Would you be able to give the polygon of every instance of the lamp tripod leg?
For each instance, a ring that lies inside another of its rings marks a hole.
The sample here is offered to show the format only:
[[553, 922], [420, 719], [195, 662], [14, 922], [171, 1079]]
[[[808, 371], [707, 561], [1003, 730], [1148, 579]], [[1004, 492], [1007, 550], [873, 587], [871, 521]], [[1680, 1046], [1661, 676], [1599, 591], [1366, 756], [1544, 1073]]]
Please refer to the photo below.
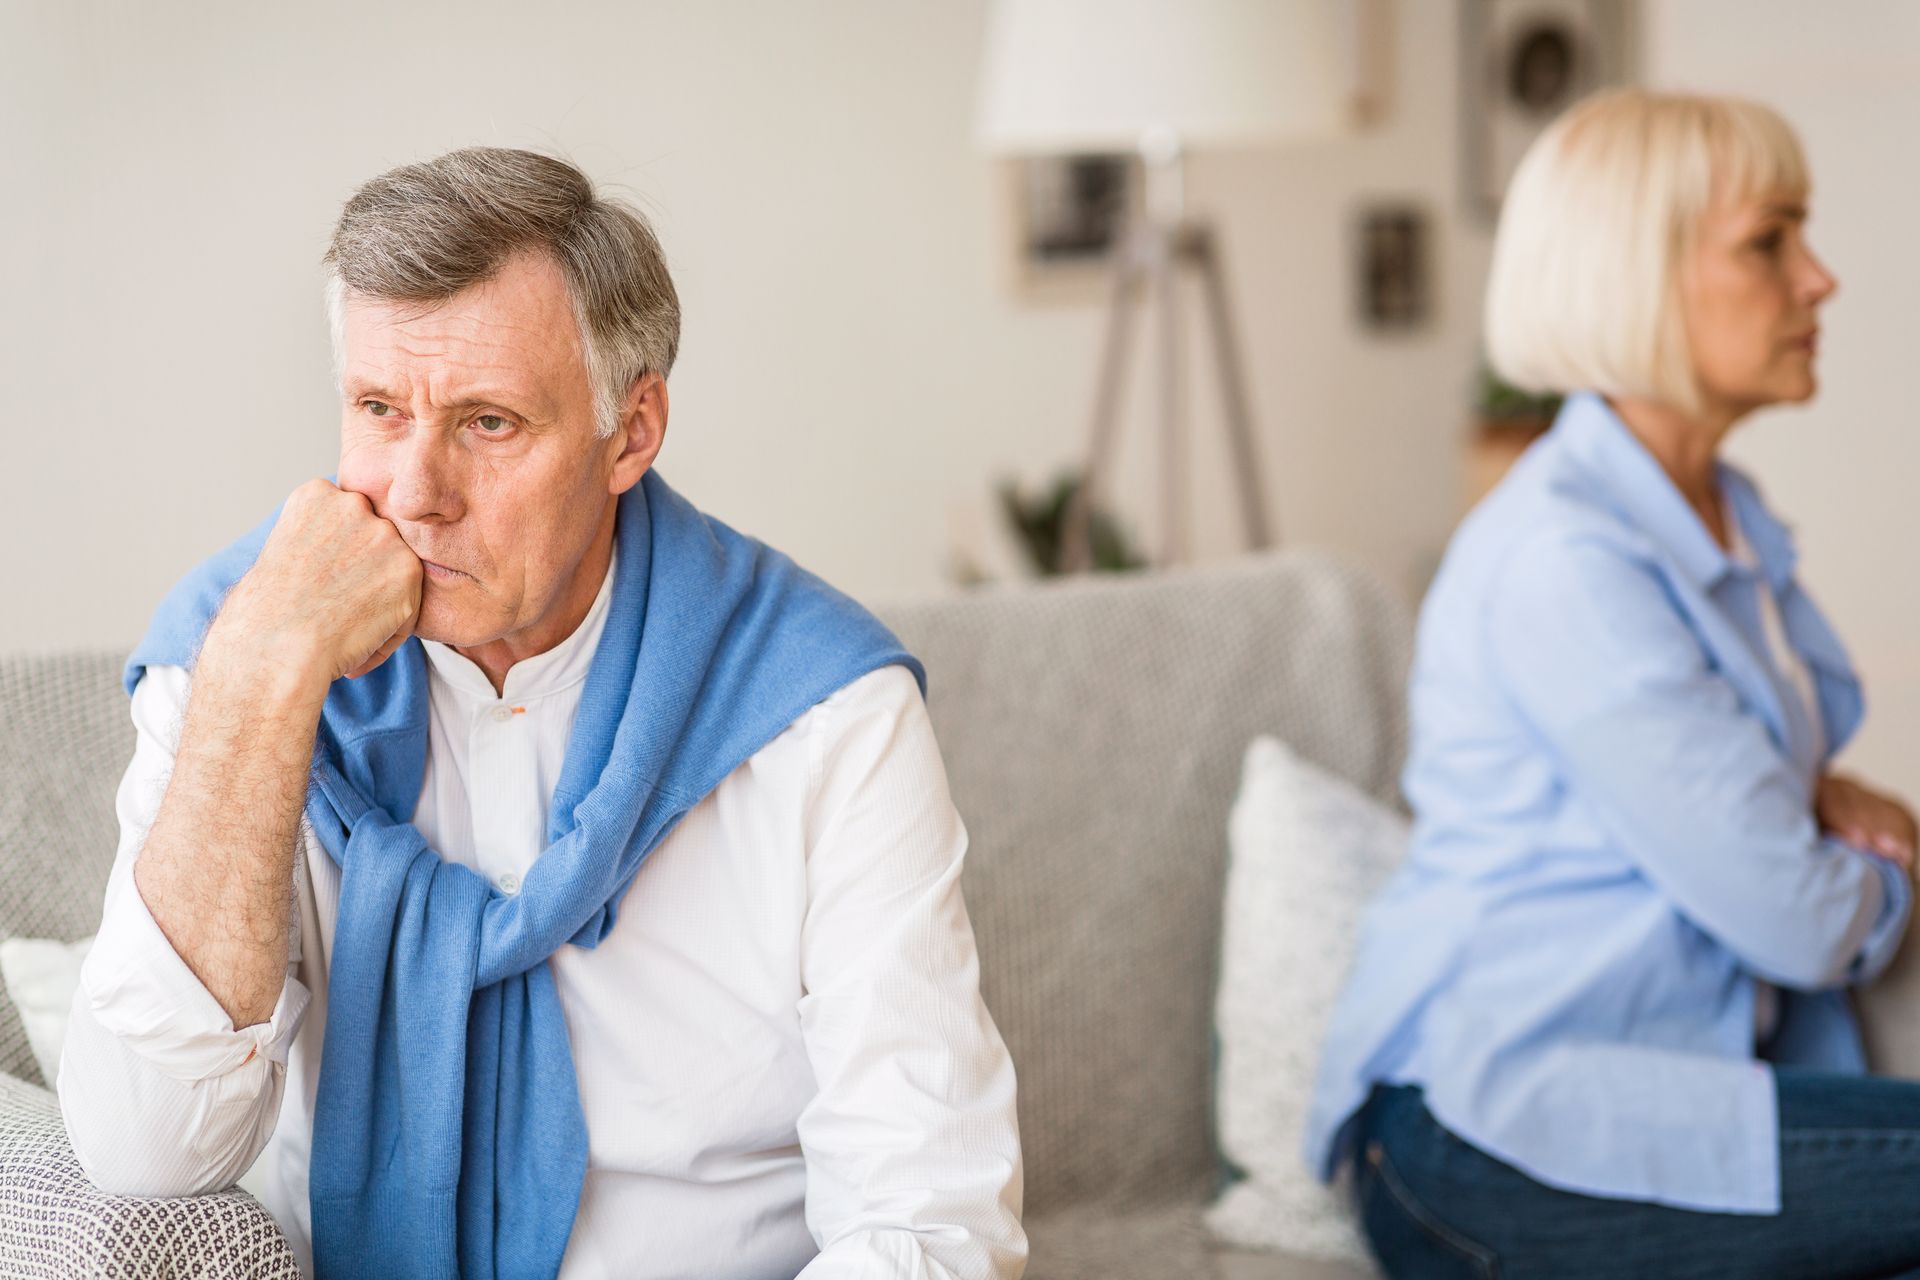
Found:
[[1063, 517], [1058, 568], [1065, 573], [1081, 572], [1093, 567], [1092, 518], [1113, 450], [1117, 400], [1132, 328], [1133, 298], [1140, 271], [1140, 245], [1131, 239], [1115, 258], [1106, 330], [1089, 428], [1087, 461]]
[[1196, 228], [1187, 249], [1201, 276], [1221, 387], [1223, 407], [1246, 537], [1250, 549], [1263, 549], [1273, 545], [1273, 530], [1269, 520], [1264, 478], [1254, 435], [1244, 373], [1218, 253], [1210, 230]]
[[1160, 482], [1163, 566], [1174, 566], [1187, 561], [1187, 460], [1182, 415], [1184, 384], [1175, 235], [1174, 228], [1159, 228], [1149, 263], [1157, 315], [1161, 451]]

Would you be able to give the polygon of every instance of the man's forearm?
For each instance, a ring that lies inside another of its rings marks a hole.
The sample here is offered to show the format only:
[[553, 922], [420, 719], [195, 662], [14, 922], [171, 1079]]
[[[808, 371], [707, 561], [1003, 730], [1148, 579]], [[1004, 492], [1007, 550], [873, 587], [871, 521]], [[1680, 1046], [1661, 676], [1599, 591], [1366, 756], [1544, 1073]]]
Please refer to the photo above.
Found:
[[162, 804], [135, 863], [133, 879], [149, 912], [172, 946], [239, 1028], [270, 1019], [285, 979], [293, 865], [315, 734], [327, 684], [305, 673], [302, 663], [274, 664], [219, 644], [211, 634], [195, 673], [176, 761]]

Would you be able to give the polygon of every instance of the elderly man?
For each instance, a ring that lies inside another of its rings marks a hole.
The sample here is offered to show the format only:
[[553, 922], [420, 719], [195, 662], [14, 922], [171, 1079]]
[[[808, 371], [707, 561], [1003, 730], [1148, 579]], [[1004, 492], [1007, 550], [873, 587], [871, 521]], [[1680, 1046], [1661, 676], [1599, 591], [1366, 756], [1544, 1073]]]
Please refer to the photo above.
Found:
[[117, 797], [122, 836], [98, 940], [86, 964], [58, 1082], [75, 1152], [100, 1187], [148, 1195], [194, 1195], [249, 1178], [320, 1277], [1013, 1277], [1024, 1265], [1013, 1069], [977, 991], [977, 958], [958, 883], [966, 836], [951, 803], [912, 661], [877, 621], [775, 552], [699, 514], [657, 477], [680, 312], [657, 242], [640, 216], [599, 196], [572, 166], [524, 151], [462, 151], [374, 178], [347, 203], [325, 261], [343, 407], [338, 482], [308, 481], [266, 523], [177, 586], [127, 667], [138, 743]]

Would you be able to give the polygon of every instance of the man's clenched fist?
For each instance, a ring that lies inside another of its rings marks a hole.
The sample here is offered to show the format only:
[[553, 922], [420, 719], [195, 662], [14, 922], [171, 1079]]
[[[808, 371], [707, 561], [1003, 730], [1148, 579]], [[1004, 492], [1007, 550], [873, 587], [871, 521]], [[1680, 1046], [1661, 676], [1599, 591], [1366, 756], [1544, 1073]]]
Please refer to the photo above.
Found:
[[377, 515], [364, 495], [340, 489], [325, 479], [313, 479], [291, 493], [256, 562], [233, 589], [210, 630], [202, 652], [202, 662], [212, 650], [229, 662], [266, 660], [286, 666], [322, 689], [341, 676], [360, 676], [379, 666], [411, 635], [418, 620], [422, 590], [423, 567], [391, 523]]

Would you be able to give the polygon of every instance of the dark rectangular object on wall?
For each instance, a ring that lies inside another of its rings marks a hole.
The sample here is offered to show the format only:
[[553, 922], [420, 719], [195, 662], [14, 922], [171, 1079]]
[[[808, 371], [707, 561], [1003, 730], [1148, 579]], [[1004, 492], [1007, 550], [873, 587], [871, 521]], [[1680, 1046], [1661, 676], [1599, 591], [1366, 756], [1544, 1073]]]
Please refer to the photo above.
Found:
[[1631, 82], [1637, 68], [1637, 7], [1634, 0], [1462, 0], [1461, 117], [1464, 194], [1469, 210], [1490, 222], [1496, 220], [1505, 189], [1523, 154], [1545, 127], [1575, 102], [1597, 90]]

